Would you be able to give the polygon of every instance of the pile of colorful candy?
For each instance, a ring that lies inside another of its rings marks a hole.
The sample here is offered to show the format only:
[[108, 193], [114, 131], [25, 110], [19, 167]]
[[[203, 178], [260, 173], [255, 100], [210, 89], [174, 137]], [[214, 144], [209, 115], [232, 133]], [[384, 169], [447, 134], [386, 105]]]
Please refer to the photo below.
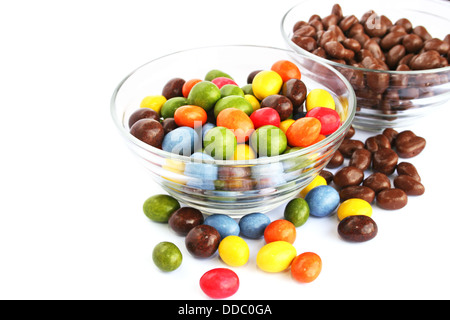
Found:
[[310, 146], [336, 131], [341, 125], [341, 118], [337, 111], [334, 98], [328, 91], [318, 88], [308, 90], [301, 78], [301, 72], [295, 64], [286, 60], [280, 60], [273, 64], [269, 70], [255, 71], [249, 74], [246, 85], [239, 87], [232, 77], [222, 71], [214, 70], [207, 73], [204, 80], [194, 79], [186, 81], [180, 78], [175, 78], [167, 82], [162, 91], [162, 95], [148, 96], [143, 99], [139, 109], [132, 114], [129, 119], [130, 134], [154, 147], [179, 155], [190, 156], [200, 153], [202, 158], [221, 160], [247, 160], [259, 157], [270, 157], [280, 155], [292, 148], [302, 148]]
[[[364, 142], [352, 139], [355, 132], [352, 127], [344, 142], [327, 167], [338, 170], [334, 173], [325, 170], [300, 192], [299, 197], [292, 200], [285, 207], [283, 219], [272, 221], [266, 214], [256, 213], [245, 215], [238, 221], [226, 215], [218, 214], [205, 217], [199, 210], [188, 207], [180, 208], [179, 202], [170, 196], [159, 195], [149, 198], [144, 205], [144, 211], [148, 218], [157, 222], [167, 222], [172, 230], [185, 237], [186, 249], [191, 256], [198, 258], [210, 258], [218, 252], [219, 259], [228, 266], [238, 268], [248, 264], [250, 253], [247, 240], [264, 238], [266, 244], [257, 251], [256, 262], [258, 268], [266, 272], [281, 272], [290, 268], [292, 278], [301, 282], [312, 282], [318, 277], [322, 269], [322, 260], [316, 253], [306, 252], [298, 255], [294, 245], [297, 235], [297, 228], [303, 226], [310, 217], [328, 217], [336, 214], [339, 222], [337, 232], [342, 239], [351, 242], [364, 242], [373, 239], [378, 233], [378, 226], [371, 217], [373, 212], [372, 203], [376, 200], [379, 207], [390, 210], [399, 209], [405, 206], [409, 195], [421, 195], [425, 191], [415, 167], [409, 162], [398, 163], [399, 158], [411, 158], [421, 153], [425, 146], [426, 140], [410, 131], [397, 132], [392, 129], [387, 129], [381, 134], [370, 137]], [[213, 298], [225, 298], [234, 294], [239, 288], [239, 279], [237, 274], [229, 268], [217, 268], [206, 272], [200, 280], [200, 286], [207, 295]], [[182, 261], [182, 252], [171, 242], [162, 242], [155, 247], [153, 254], [154, 263], [163, 271], [172, 271], [178, 268]], [[374, 172], [364, 180], [364, 172], [371, 168]], [[389, 178], [395, 171], [399, 174], [393, 179], [394, 189]], [[348, 164], [344, 166], [344, 158], [350, 158]]]
[[[297, 235], [296, 228], [304, 224], [309, 216], [309, 207], [303, 199], [297, 199], [289, 204], [285, 212], [285, 219], [271, 221], [267, 215], [260, 213], [255, 213], [246, 215], [237, 221], [226, 215], [218, 214], [210, 215], [205, 218], [199, 210], [188, 207], [181, 208], [177, 200], [167, 195], [157, 195], [148, 199], [144, 205], [144, 212], [148, 218], [156, 222], [168, 223], [171, 229], [178, 234], [185, 236], [185, 246], [190, 255], [196, 258], [210, 258], [218, 252], [221, 261], [231, 267], [242, 267], [249, 261], [250, 251], [247, 241], [264, 238], [266, 244], [259, 250], [256, 259], [257, 266], [263, 271], [272, 273], [281, 272], [290, 268], [292, 277], [299, 282], [308, 283], [314, 281], [319, 275], [322, 269], [322, 260], [316, 253], [306, 252], [298, 255], [294, 243]], [[239, 289], [239, 279], [236, 273], [228, 268], [217, 268], [207, 271], [200, 280], [200, 286], [207, 295], [213, 298], [225, 298], [231, 296]], [[166, 272], [176, 270], [182, 264], [182, 253], [176, 245], [170, 242], [161, 242], [153, 249], [153, 260], [156, 266]]]

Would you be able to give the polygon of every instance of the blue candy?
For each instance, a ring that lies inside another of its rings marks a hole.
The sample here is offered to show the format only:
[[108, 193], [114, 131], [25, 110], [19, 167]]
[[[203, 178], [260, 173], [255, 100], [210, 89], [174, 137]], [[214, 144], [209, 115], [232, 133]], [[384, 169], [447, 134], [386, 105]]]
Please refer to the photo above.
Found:
[[179, 127], [167, 133], [163, 140], [162, 147], [163, 150], [173, 153], [186, 156], [190, 156], [194, 152], [195, 148], [199, 143], [199, 137], [197, 133], [193, 128], [187, 127]]
[[254, 213], [243, 216], [240, 220], [239, 223], [241, 234], [245, 237], [253, 239], [257, 239], [261, 238], [264, 234], [265, 228], [270, 224], [271, 220], [267, 215], [260, 213]]
[[209, 130], [210, 130], [215, 127], [217, 127], [213, 124], [211, 123], [205, 123], [202, 128], [202, 141], [204, 141], [205, 137], [205, 136]]
[[219, 233], [222, 239], [228, 236], [233, 235], [238, 236], [240, 232], [240, 228], [238, 223], [235, 220], [228, 216], [223, 214], [214, 214], [209, 216], [205, 219], [204, 224], [214, 227]]
[[218, 179], [218, 168], [214, 164], [202, 163], [201, 160], [210, 160], [214, 161], [214, 158], [206, 154], [200, 152], [196, 152], [190, 157], [200, 161], [186, 163], [184, 172], [186, 176], [192, 177], [204, 180], [209, 180], [213, 181]]
[[310, 210], [310, 215], [318, 217], [323, 217], [331, 215], [337, 208], [340, 203], [340, 198], [339, 193], [332, 187], [327, 185], [324, 185], [313, 188], [311, 191], [309, 191], [305, 199], [309, 206]]

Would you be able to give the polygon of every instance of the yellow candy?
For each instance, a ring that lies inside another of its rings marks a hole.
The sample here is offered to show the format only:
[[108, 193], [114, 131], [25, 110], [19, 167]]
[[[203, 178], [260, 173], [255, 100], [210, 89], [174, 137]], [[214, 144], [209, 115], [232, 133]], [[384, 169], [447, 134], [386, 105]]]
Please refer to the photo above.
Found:
[[297, 254], [296, 250], [294, 246], [288, 242], [284, 241], [275, 241], [267, 244], [261, 248], [257, 255], [256, 261], [259, 268], [264, 271], [274, 273], [283, 271], [287, 269], [290, 265]]
[[283, 121], [280, 123], [280, 129], [285, 133], [286, 133], [288, 129], [288, 128], [296, 121], [292, 119], [288, 119]]
[[246, 144], [238, 144], [235, 150], [233, 158], [235, 160], [251, 160], [256, 158], [256, 155], [252, 148]]
[[305, 187], [300, 193], [300, 196], [303, 198], [314, 188], [318, 186], [325, 185], [327, 185], [326, 179], [319, 175], [315, 177], [310, 184]]
[[355, 198], [351, 199], [349, 199], [343, 202], [339, 207], [337, 211], [337, 213], [339, 220], [343, 220], [345, 218], [349, 216], [358, 215], [364, 215], [370, 217], [372, 216], [372, 208], [370, 204], [366, 201], [361, 199]]
[[254, 94], [257, 99], [262, 100], [267, 97], [271, 95], [278, 94], [280, 91], [283, 84], [283, 81], [281, 77], [277, 72], [273, 71], [260, 71], [254, 78], [252, 84], [252, 89]]
[[146, 97], [141, 101], [140, 108], [148, 108], [152, 109], [160, 114], [160, 111], [162, 107], [167, 100], [164, 96], [160, 95], [155, 95], [157, 96], [148, 96]]
[[249, 248], [246, 242], [241, 238], [237, 236], [227, 236], [221, 241], [218, 249], [220, 258], [228, 265], [233, 267], [237, 267], [245, 265], [249, 259]]
[[312, 89], [307, 96], [306, 101], [306, 107], [307, 111], [309, 111], [314, 108], [317, 107], [322, 107], [329, 108], [334, 110], [336, 109], [334, 100], [332, 95], [327, 91], [323, 89]]
[[168, 174], [164, 176], [162, 176], [163, 178], [172, 182], [180, 184], [186, 184], [188, 179], [188, 178], [184, 176], [185, 164], [182, 162], [176, 160], [168, 159], [167, 158], [166, 163], [166, 164], [162, 166], [162, 169], [166, 170]]
[[244, 97], [252, 106], [253, 107], [253, 111], [260, 109], [260, 103], [256, 97], [250, 94], [246, 94]]

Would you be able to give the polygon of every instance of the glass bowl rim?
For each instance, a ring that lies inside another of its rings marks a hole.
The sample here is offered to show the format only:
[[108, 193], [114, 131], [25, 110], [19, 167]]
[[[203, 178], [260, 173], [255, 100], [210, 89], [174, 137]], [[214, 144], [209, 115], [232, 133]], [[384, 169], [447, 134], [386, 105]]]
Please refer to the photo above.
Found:
[[[446, 67], [432, 69], [422, 70], [399, 71], [391, 70], [378, 70], [351, 66], [332, 61], [318, 56], [298, 46], [289, 38], [289, 34], [286, 34], [285, 29], [286, 25], [285, 24], [287, 18], [292, 11], [306, 2], [312, 0], [304, 0], [291, 7], [283, 16], [280, 26], [281, 32], [284, 39], [287, 44], [297, 53], [307, 57], [330, 65], [336, 67], [359, 71], [368, 73], [369, 72], [386, 74], [395, 75], [419, 75], [430, 74], [443, 73], [450, 72], [450, 65]], [[442, 4], [445, 2], [443, 1], [439, 0], [428, 0], [426, 1]], [[449, 7], [450, 9], [450, 3], [448, 3]], [[424, 13], [430, 13], [425, 11], [424, 11]]]
[[347, 118], [336, 131], [319, 142], [297, 151], [270, 157], [263, 157], [250, 160], [220, 160], [196, 159], [189, 156], [180, 155], [163, 150], [149, 145], [133, 136], [122, 124], [122, 122], [117, 115], [117, 111], [116, 98], [125, 82], [137, 72], [146, 66], [169, 57], [179, 54], [210, 49], [221, 48], [251, 48], [275, 50], [283, 52], [289, 55], [295, 53], [291, 50], [268, 46], [240, 44], [236, 45], [224, 45], [204, 46], [182, 50], [170, 53], [151, 60], [138, 67], [128, 74], [116, 87], [112, 95], [110, 102], [110, 110], [114, 123], [124, 138], [145, 151], [156, 154], [164, 158], [168, 158], [184, 162], [199, 162], [218, 165], [219, 166], [236, 166], [269, 164], [308, 154], [314, 151], [318, 151], [333, 141], [350, 127], [356, 114], [356, 95], [349, 81], [339, 72], [325, 63], [308, 57], [302, 57], [303, 59], [312, 60], [326, 68], [335, 74], [344, 83], [348, 90], [348, 111]]

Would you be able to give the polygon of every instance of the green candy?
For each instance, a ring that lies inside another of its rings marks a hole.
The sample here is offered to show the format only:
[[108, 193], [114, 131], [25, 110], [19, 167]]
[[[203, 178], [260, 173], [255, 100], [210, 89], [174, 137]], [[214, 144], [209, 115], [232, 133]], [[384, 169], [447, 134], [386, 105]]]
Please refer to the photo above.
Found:
[[260, 157], [265, 156], [271, 157], [283, 154], [287, 147], [287, 140], [286, 136], [283, 131], [279, 128], [275, 126], [271, 125], [267, 125], [261, 127], [254, 131], [250, 138], [250, 146], [257, 152]]
[[173, 271], [177, 269], [181, 265], [182, 261], [182, 254], [178, 247], [174, 244], [170, 242], [162, 242], [155, 246], [153, 252], [152, 257], [155, 264], [160, 270], [167, 272]]
[[195, 105], [200, 107], [207, 111], [211, 110], [219, 99], [221, 98], [221, 94], [220, 90], [214, 83], [207, 81], [202, 81], [193, 86], [188, 96], [188, 105]]
[[233, 80], [233, 78], [225, 72], [215, 69], [208, 72], [205, 77], [205, 81], [211, 81], [217, 78], [221, 77], [225, 77]]
[[249, 117], [253, 112], [253, 108], [250, 102], [245, 99], [244, 97], [235, 95], [231, 95], [233, 96], [229, 96], [221, 98], [216, 104], [214, 108], [214, 114], [216, 118], [221, 111], [228, 108], [235, 108], [241, 110], [247, 114]]
[[244, 94], [247, 94], [254, 95], [252, 87], [252, 84], [248, 84], [241, 87], [242, 91], [243, 89]]
[[237, 144], [236, 137], [232, 131], [224, 127], [216, 127], [209, 130], [205, 136], [204, 141], [204, 152], [217, 160], [225, 160], [231, 158], [234, 154]]
[[286, 207], [284, 213], [284, 218], [294, 224], [295, 227], [299, 227], [306, 223], [310, 215], [310, 211], [308, 203], [302, 198], [297, 198], [290, 201]]
[[146, 216], [151, 220], [157, 222], [167, 223], [172, 213], [179, 209], [180, 209], [180, 203], [174, 198], [170, 196], [166, 195], [156, 195], [147, 199], [143, 205], [143, 209]]
[[221, 90], [220, 88], [222, 98], [228, 96], [234, 96], [232, 95], [244, 97], [244, 91], [240, 88], [235, 85], [229, 84], [222, 86]]
[[170, 99], [165, 102], [161, 109], [161, 115], [164, 119], [169, 118], [173, 118], [174, 116], [175, 111], [180, 107], [186, 105], [188, 105], [188, 101], [186, 98], [182, 97], [175, 97]]

